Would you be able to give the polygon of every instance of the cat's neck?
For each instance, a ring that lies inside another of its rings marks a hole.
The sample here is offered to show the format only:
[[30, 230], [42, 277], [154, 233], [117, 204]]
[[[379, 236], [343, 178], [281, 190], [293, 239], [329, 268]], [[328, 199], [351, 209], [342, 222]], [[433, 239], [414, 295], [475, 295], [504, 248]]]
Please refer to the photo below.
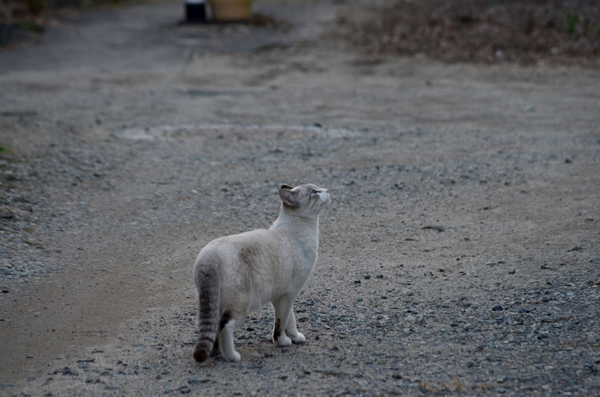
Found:
[[298, 216], [290, 214], [285, 208], [282, 208], [277, 219], [270, 228], [271, 230], [280, 231], [292, 235], [301, 240], [308, 242], [316, 242], [318, 245], [319, 222], [318, 215], [309, 217]]

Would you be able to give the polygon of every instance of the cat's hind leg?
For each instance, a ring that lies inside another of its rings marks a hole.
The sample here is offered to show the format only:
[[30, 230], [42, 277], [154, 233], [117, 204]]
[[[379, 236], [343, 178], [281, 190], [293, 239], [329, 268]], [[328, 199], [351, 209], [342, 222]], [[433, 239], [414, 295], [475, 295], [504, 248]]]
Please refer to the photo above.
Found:
[[231, 318], [227, 311], [225, 312], [221, 319], [220, 326], [219, 336], [218, 338], [220, 346], [221, 354], [224, 359], [228, 361], [234, 361], [236, 362], [241, 360], [241, 355], [235, 350], [234, 343], [233, 333], [235, 329], [236, 321], [235, 319]]
[[211, 352], [211, 356], [215, 356], [219, 354], [220, 354], [220, 346], [218, 334], [219, 335], [217, 332], [217, 337], [214, 344]]

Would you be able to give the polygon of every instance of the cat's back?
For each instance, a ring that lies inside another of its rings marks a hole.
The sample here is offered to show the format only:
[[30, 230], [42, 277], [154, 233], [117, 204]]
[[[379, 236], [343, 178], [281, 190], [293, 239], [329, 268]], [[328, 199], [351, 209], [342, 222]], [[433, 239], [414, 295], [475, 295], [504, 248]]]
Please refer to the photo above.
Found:
[[258, 256], [271, 256], [278, 255], [281, 242], [277, 235], [274, 231], [265, 229], [258, 229], [252, 231], [221, 237], [211, 241], [202, 249], [196, 262], [201, 262], [201, 259], [209, 257], [217, 257], [222, 260], [230, 263], [240, 261], [247, 262], [253, 260], [259, 260]]

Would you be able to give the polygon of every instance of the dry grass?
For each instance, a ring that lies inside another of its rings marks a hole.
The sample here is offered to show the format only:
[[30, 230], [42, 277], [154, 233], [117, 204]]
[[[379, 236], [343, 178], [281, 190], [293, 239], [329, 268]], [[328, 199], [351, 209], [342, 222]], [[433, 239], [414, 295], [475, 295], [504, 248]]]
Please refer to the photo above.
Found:
[[449, 62], [468, 61], [491, 63], [504, 62], [516, 62], [524, 64], [552, 62], [585, 64], [591, 66], [600, 66], [600, 2], [593, 0], [527, 0], [523, 1], [481, 0], [434, 0], [408, 1], [397, 1], [382, 9], [378, 16], [361, 25], [358, 38], [373, 53], [415, 54], [420, 53]]

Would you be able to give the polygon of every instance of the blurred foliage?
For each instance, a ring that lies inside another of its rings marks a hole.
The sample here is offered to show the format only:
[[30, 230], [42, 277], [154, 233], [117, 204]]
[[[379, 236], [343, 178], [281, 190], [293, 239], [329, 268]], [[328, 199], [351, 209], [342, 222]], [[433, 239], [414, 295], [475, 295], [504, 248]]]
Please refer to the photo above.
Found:
[[[132, 2], [132, 0], [0, 0], [0, 23], [10, 23], [18, 25], [26, 21], [30, 21], [43, 16], [44, 14], [67, 7], [73, 7], [77, 8], [104, 5], [111, 5]], [[26, 25], [25, 29], [31, 29], [32, 25]]]
[[449, 62], [470, 61], [493, 63], [502, 62], [539, 63], [554, 61], [565, 63], [587, 63], [600, 66], [600, 0], [524, 0], [520, 1], [498, 0], [398, 0], [379, 10], [377, 16], [358, 27], [355, 39], [374, 53], [416, 54], [420, 53]]
[[103, 5], [113, 5], [127, 3], [139, 2], [141, 0], [0, 0], [0, 47], [10, 47], [21, 42], [26, 42], [37, 37], [44, 32], [48, 23], [53, 16], [65, 9], [92, 7]]
[[23, 22], [19, 24], [19, 28], [24, 31], [37, 33], [41, 33], [44, 31], [44, 27], [35, 21], [31, 20], [29, 20]]
[[568, 13], [566, 16], [565, 28], [567, 33], [571, 34], [575, 34], [576, 28], [579, 22], [579, 15], [576, 13]]

